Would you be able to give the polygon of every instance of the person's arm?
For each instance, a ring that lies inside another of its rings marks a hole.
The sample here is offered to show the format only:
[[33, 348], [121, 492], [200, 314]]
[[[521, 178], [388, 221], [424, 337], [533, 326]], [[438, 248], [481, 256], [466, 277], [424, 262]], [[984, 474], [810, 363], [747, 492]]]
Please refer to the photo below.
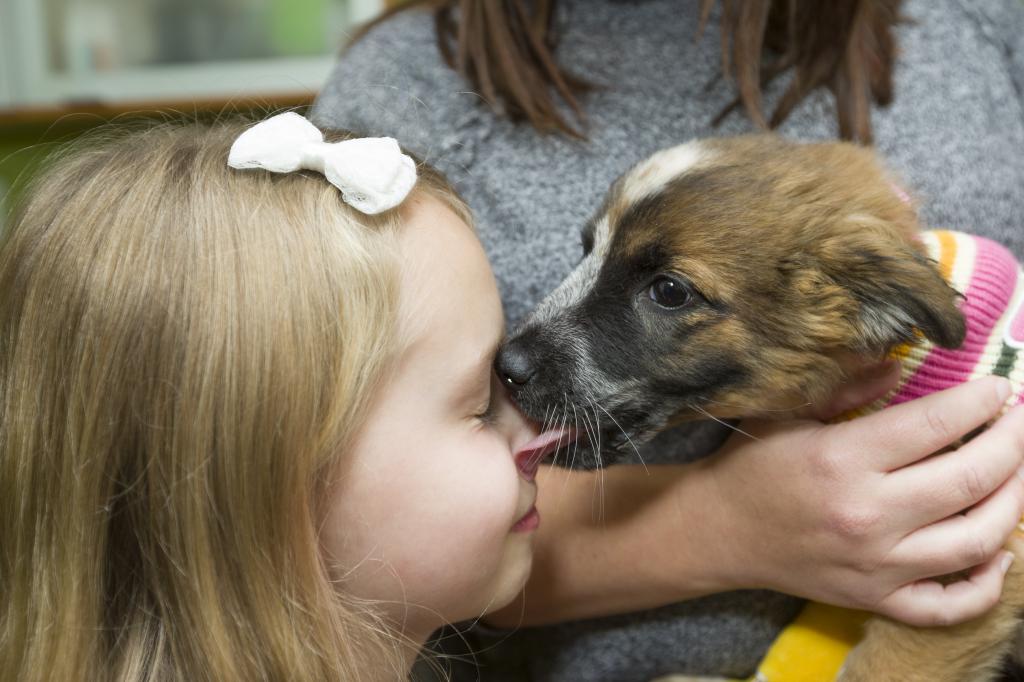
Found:
[[544, 466], [538, 474], [540, 526], [535, 540], [534, 565], [528, 585], [513, 604], [485, 619], [497, 626], [536, 625], [641, 610], [732, 588], [715, 567], [722, 543], [716, 541], [708, 548], [707, 515], [715, 513], [703, 481], [706, 474], [701, 463], [685, 465], [614, 466], [602, 471], [576, 471]]
[[[849, 422], [826, 426], [816, 422], [747, 422], [742, 427], [757, 440], [737, 435], [718, 453], [695, 464], [649, 467], [620, 465], [598, 473], [547, 468], [538, 479], [541, 525], [536, 538], [534, 572], [517, 601], [485, 619], [496, 626], [534, 625], [639, 610], [722, 590], [763, 587], [834, 604], [873, 610], [917, 625], [932, 625], [966, 620], [990, 608], [999, 597], [1008, 554], [1000, 548], [1024, 511], [1024, 483], [1016, 473], [1024, 457], [1024, 408], [1017, 408], [969, 443], [945, 454], [930, 455], [994, 417], [1009, 391], [1006, 380], [987, 378]], [[944, 587], [926, 578], [973, 567], [968, 579]]]

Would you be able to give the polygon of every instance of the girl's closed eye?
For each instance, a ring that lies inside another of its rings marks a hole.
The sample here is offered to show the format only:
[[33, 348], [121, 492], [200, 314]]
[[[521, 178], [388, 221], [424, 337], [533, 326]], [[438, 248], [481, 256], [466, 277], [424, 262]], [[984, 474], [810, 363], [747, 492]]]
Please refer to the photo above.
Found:
[[475, 417], [479, 422], [485, 426], [494, 426], [497, 422], [498, 409], [501, 397], [500, 391], [502, 390], [501, 386], [497, 384], [497, 377], [493, 370], [489, 374], [488, 386], [485, 403], [482, 408], [476, 413]]

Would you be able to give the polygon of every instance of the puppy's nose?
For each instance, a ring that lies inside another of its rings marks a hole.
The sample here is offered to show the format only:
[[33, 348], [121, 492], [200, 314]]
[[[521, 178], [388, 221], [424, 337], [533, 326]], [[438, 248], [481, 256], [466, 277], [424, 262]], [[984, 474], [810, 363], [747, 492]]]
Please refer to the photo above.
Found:
[[495, 369], [502, 382], [512, 391], [523, 387], [530, 379], [536, 371], [536, 367], [532, 362], [523, 344], [514, 338], [500, 349], [495, 361]]

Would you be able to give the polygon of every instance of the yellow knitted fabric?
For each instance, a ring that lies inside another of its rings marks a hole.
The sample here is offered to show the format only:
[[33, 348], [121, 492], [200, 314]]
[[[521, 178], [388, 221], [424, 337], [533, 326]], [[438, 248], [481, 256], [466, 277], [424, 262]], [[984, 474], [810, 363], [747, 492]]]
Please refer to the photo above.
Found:
[[796, 619], [780, 634], [767, 653], [750, 682], [827, 682], [835, 679], [848, 653], [861, 637], [863, 623], [869, 618], [870, 614], [814, 602], [810, 602]]

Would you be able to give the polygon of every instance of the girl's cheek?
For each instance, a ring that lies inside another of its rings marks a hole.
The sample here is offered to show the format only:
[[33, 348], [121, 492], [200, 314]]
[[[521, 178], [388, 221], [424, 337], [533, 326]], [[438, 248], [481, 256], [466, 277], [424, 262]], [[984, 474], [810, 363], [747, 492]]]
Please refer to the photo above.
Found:
[[461, 466], [450, 468], [444, 475], [451, 479], [451, 500], [454, 513], [468, 514], [470, 519], [484, 532], [505, 532], [517, 519], [516, 514], [520, 501], [521, 480], [513, 459], [508, 440], [497, 428], [483, 427], [464, 451]]
[[474, 453], [474, 473], [473, 480], [465, 481], [473, 490], [468, 494], [474, 498], [472, 504], [482, 513], [488, 516], [506, 517], [515, 512], [521, 484], [519, 474], [506, 440], [491, 433], [479, 450]]

